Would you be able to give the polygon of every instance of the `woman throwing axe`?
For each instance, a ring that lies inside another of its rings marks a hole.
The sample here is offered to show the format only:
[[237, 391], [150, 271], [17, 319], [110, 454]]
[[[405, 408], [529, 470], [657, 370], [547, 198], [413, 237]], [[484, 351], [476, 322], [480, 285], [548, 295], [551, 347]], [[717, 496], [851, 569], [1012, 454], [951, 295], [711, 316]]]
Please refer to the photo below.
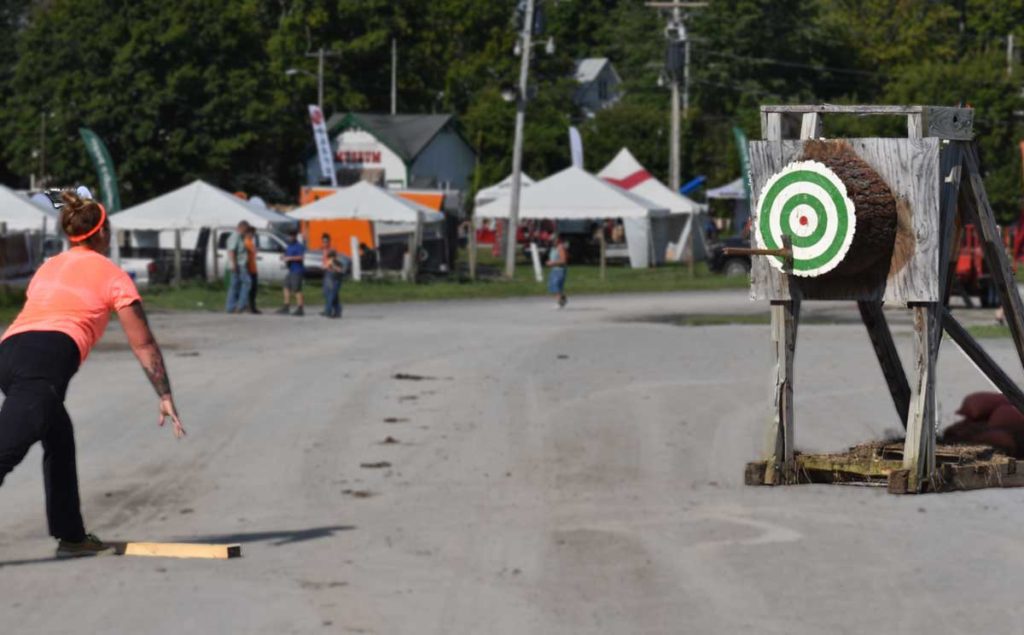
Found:
[[24, 307], [0, 340], [0, 388], [6, 396], [0, 411], [0, 481], [23, 460], [33, 443], [41, 441], [44, 450], [43, 465], [49, 533], [58, 540], [57, 557], [96, 555], [112, 548], [86, 532], [80, 510], [73, 428], [63, 403], [70, 380], [104, 332], [111, 312], [116, 312], [133, 351], [159, 396], [159, 426], [170, 420], [176, 437], [185, 435], [176, 410], [162, 354], [149, 326], [137, 290], [128, 275], [107, 258], [111, 234], [105, 209], [97, 202], [65, 191], [60, 217], [61, 225], [73, 248], [44, 262], [29, 283]]

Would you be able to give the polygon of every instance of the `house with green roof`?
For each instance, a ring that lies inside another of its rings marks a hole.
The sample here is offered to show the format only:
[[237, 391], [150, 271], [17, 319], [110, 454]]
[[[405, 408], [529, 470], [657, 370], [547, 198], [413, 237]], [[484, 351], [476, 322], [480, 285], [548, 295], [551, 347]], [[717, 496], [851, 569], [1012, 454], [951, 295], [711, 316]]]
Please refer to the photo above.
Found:
[[[393, 188], [468, 189], [475, 164], [475, 152], [462, 133], [455, 116], [450, 114], [413, 115], [397, 114], [347, 113], [333, 115], [327, 123], [338, 184], [342, 186], [353, 184], [361, 180]], [[305, 161], [307, 185], [319, 185], [329, 181], [329, 176], [322, 174], [315, 152], [309, 152]]]

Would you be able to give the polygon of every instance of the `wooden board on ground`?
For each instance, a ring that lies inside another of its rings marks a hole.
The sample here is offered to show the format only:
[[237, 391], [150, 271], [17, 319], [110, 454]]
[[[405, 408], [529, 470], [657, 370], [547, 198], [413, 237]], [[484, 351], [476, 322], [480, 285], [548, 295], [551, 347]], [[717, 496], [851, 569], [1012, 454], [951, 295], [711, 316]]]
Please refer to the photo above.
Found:
[[211, 559], [224, 559], [241, 557], [241, 544], [203, 544], [181, 543], [135, 542], [125, 542], [117, 545], [116, 551], [119, 555], [182, 558]]
[[[1015, 459], [998, 453], [988, 446], [939, 445], [935, 447], [936, 469], [930, 479], [917, 488], [912, 481], [909, 470], [903, 468], [904, 443], [870, 443], [850, 448], [849, 452], [832, 454], [795, 454], [793, 469], [786, 480], [777, 481], [773, 484], [850, 484], [886, 487], [891, 494], [906, 494], [924, 492], [944, 492], [996, 487], [1024, 487], [1024, 471], [1018, 472]], [[747, 463], [744, 480], [747, 485], [759, 485], [770, 484], [765, 477], [766, 460]]]

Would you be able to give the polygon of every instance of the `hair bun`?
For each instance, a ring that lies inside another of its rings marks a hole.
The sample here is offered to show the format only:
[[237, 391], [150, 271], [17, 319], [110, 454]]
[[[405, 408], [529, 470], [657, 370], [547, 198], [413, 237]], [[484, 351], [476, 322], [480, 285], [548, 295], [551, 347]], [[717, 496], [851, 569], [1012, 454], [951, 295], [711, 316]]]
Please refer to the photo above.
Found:
[[83, 200], [81, 198], [76, 192], [69, 190], [65, 190], [61, 192], [61, 199], [65, 205], [72, 207], [72, 208], [79, 207], [83, 204]]

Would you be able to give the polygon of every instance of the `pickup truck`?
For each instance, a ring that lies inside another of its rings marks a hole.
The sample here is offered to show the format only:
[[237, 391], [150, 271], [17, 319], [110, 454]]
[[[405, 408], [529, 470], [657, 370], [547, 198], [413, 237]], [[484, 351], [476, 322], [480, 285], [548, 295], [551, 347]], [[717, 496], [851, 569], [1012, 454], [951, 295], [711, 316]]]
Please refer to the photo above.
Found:
[[[257, 275], [260, 283], [283, 283], [286, 277], [287, 269], [282, 259], [287, 246], [287, 239], [278, 232], [267, 229], [256, 229]], [[217, 273], [222, 276], [229, 262], [226, 244], [234, 230], [230, 228], [218, 228], [216, 232]], [[322, 250], [307, 250], [304, 257], [306, 277], [315, 277], [322, 276]], [[212, 277], [213, 268], [212, 253], [207, 249], [207, 267], [208, 277]]]

